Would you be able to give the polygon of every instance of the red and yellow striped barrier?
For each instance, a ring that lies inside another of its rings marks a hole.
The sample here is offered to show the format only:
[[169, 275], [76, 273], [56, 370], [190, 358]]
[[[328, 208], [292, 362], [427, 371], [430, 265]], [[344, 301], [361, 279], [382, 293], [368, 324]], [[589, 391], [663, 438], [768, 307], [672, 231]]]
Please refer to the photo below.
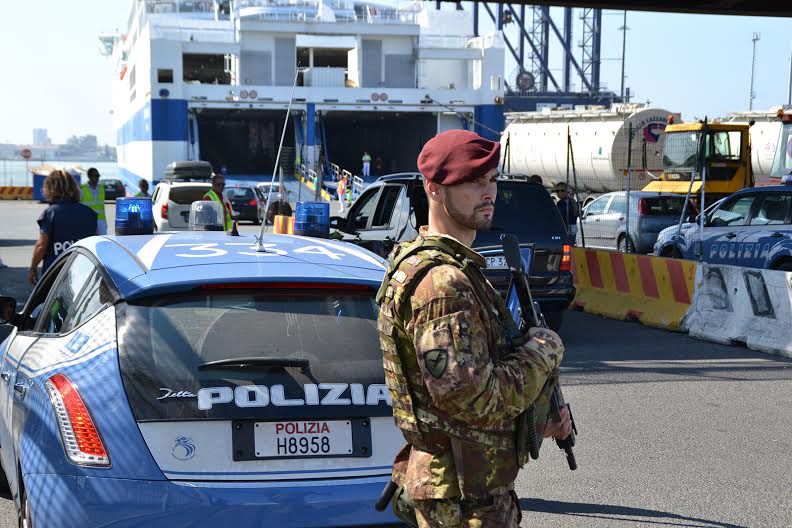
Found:
[[25, 186], [0, 186], [0, 200], [32, 200], [33, 196], [33, 188]]
[[679, 330], [681, 321], [690, 307], [693, 297], [697, 264], [692, 261], [641, 255], [625, 254], [620, 252], [591, 250], [583, 248], [573, 248], [573, 267], [577, 292], [572, 304], [574, 308], [616, 319], [636, 319], [647, 325], [675, 330]]

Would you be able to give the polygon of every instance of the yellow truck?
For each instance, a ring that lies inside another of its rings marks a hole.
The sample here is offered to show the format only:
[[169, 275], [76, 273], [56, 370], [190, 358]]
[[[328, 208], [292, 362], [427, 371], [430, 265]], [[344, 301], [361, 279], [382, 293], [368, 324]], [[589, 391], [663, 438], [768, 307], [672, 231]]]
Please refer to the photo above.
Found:
[[[665, 128], [665, 139], [663, 151], [663, 171], [658, 180], [651, 181], [642, 191], [685, 194], [690, 190], [692, 195], [699, 194], [703, 183], [709, 204], [740, 189], [754, 186], [754, 178], [751, 161], [751, 149], [749, 132], [750, 124], [720, 123], [709, 123], [703, 122], [680, 124], [668, 124]], [[691, 177], [694, 183], [691, 189]]]

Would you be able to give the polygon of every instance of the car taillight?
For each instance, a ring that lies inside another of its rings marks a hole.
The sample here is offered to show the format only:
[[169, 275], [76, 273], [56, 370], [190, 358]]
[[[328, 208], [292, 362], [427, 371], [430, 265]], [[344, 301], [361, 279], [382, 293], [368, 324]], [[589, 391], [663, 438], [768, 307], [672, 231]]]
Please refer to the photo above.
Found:
[[256, 199], [251, 199], [248, 203], [247, 205], [252, 206], [257, 206], [257, 202]]
[[110, 467], [110, 460], [103, 443], [89, 412], [76, 388], [67, 377], [61, 374], [55, 374], [45, 382], [56, 416], [66, 454], [70, 461], [80, 465], [99, 466]]
[[567, 244], [563, 244], [563, 254], [560, 267], [560, 271], [568, 272], [571, 271], [571, 245]]
[[165, 204], [164, 202], [161, 208], [161, 217], [164, 219], [168, 219], [168, 203], [166, 202]]
[[647, 199], [641, 198], [638, 203], [638, 209], [639, 215], [648, 215], [650, 214], [650, 210], [649, 203]]

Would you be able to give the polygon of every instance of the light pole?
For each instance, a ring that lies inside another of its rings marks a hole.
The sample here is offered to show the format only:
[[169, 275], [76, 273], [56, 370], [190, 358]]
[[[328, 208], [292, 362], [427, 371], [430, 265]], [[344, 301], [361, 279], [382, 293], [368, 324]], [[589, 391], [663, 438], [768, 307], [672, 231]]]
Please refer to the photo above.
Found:
[[792, 52], [790, 52], [790, 72], [789, 81], [788, 96], [788, 100], [787, 104], [788, 106], [792, 106]]
[[752, 61], [751, 78], [750, 82], [749, 103], [749, 110], [753, 110], [753, 101], [756, 95], [753, 89], [754, 85], [755, 68], [756, 58], [756, 45], [760, 38], [760, 33], [753, 33], [752, 40], [753, 46]]
[[626, 33], [628, 29], [627, 24], [627, 10], [624, 10], [623, 19], [623, 26], [619, 29], [623, 30], [623, 36], [621, 64], [621, 88], [620, 93], [622, 101], [624, 100], [625, 92], [625, 66], [626, 44]]

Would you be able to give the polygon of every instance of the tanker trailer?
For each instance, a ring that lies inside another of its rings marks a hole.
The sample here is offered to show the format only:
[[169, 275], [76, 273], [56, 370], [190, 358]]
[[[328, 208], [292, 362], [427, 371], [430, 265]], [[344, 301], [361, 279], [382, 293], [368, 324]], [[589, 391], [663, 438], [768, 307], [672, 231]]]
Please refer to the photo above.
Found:
[[[651, 180], [660, 176], [663, 169], [662, 157], [664, 137], [663, 132], [670, 114], [679, 123], [679, 114], [671, 114], [665, 110], [633, 104], [623, 104], [607, 109], [603, 107], [591, 107], [572, 110], [546, 110], [539, 112], [505, 113], [507, 125], [502, 138], [503, 173], [540, 175], [548, 188], [567, 180], [567, 128], [569, 127], [577, 177], [578, 193], [600, 193], [627, 190], [628, 134], [630, 123], [634, 131], [632, 146], [632, 162], [633, 174], [630, 185], [633, 190], [640, 190]], [[575, 184], [570, 169], [570, 184]]]
[[747, 124], [754, 120], [754, 125], [750, 127], [751, 151], [752, 168], [757, 185], [770, 184], [770, 177], [780, 131], [781, 123], [778, 117], [778, 112], [782, 107], [778, 106], [766, 111], [734, 112], [719, 121], [725, 123], [743, 123]]

